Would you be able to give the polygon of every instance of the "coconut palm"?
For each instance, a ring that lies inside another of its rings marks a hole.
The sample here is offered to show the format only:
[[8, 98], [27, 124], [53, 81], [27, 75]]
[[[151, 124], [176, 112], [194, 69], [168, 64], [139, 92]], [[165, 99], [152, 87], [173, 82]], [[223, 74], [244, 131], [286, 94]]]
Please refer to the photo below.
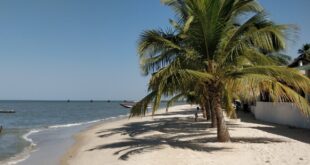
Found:
[[[267, 19], [260, 5], [255, 0], [164, 0], [165, 4], [172, 7], [176, 13], [177, 17], [176, 21], [170, 21], [174, 28], [168, 31], [158, 30], [148, 30], [142, 33], [139, 43], [139, 47], [138, 51], [140, 55], [141, 67], [145, 74], [152, 74], [149, 85], [150, 94], [145, 97], [132, 108], [130, 116], [141, 115], [145, 114], [147, 105], [153, 101], [153, 113], [157, 110], [162, 95], [172, 96], [172, 95], [189, 92], [193, 90], [193, 84], [200, 90], [195, 90], [206, 96], [212, 104], [217, 124], [217, 133], [218, 141], [222, 142], [226, 142], [230, 141], [230, 136], [225, 122], [222, 108], [227, 109], [230, 116], [231, 100], [234, 95], [242, 96], [246, 98], [255, 98], [262, 91], [270, 93], [272, 101], [291, 101], [295, 103], [304, 114], [308, 115], [310, 111], [309, 105], [305, 99], [298, 94], [299, 91], [310, 91], [310, 83], [309, 79], [293, 69], [274, 65], [278, 62], [272, 55], [264, 54], [263, 50], [269, 52], [276, 52], [285, 48], [286, 31], [290, 28], [286, 25], [277, 25]], [[245, 21], [240, 21], [240, 16], [250, 12], [252, 15]]]
[[310, 44], [308, 43], [309, 44], [304, 44], [302, 48], [298, 50], [299, 55], [300, 53], [301, 58], [305, 59], [309, 61], [310, 61]]

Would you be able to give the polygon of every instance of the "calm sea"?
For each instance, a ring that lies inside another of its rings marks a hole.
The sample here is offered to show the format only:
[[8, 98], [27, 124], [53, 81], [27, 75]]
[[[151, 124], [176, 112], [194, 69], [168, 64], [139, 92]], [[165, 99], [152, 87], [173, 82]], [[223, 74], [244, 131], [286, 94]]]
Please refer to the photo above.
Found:
[[[65, 139], [65, 136], [71, 136], [65, 128], [73, 128], [80, 125], [84, 125], [88, 123], [93, 123], [100, 120], [108, 119], [113, 117], [124, 116], [128, 113], [128, 110], [120, 106], [121, 101], [113, 101], [109, 102], [105, 101], [69, 101], [71, 102], [63, 101], [0, 101], [0, 110], [15, 110], [17, 113], [9, 114], [0, 114], [0, 124], [4, 127], [3, 131], [0, 135], [0, 163], [8, 160], [9, 159], [17, 162], [18, 159], [22, 160], [28, 157], [30, 153], [37, 148], [40, 148], [40, 144], [48, 143], [52, 138], [56, 140], [56, 136]], [[79, 131], [80, 129], [75, 128], [75, 131]], [[43, 144], [41, 148], [44, 148]]]

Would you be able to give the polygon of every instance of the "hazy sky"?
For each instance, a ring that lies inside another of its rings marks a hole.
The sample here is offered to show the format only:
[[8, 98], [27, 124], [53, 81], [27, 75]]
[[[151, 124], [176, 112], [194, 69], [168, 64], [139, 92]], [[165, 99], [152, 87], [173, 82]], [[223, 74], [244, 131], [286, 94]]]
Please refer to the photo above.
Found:
[[[0, 0], [0, 7], [0, 99], [38, 99], [42, 100], [77, 99], [138, 99], [146, 94], [148, 78], [141, 76], [139, 69], [136, 48], [138, 38], [143, 29], [168, 27], [168, 18], [173, 18], [173, 14], [168, 7], [161, 5], [159, 0]], [[295, 57], [297, 49], [304, 43], [310, 42], [309, 0], [260, 0], [261, 4], [265, 7], [271, 18], [278, 23], [296, 24], [300, 27], [299, 35], [294, 44], [290, 43], [288, 53]]]

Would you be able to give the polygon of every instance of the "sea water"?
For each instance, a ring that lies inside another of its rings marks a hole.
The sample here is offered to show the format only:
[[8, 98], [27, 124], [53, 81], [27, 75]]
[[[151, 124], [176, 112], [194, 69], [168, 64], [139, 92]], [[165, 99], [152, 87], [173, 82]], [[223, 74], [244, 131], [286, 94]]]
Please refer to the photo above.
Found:
[[0, 101], [0, 110], [15, 110], [17, 113], [7, 114], [0, 114], [0, 125], [2, 125], [4, 129], [0, 135], [0, 164], [14, 164], [18, 163], [23, 164], [36, 164], [36, 158], [47, 156], [50, 158], [49, 162], [45, 162], [45, 164], [56, 164], [55, 158], [61, 156], [66, 150], [66, 148], [73, 144], [72, 135], [80, 131], [90, 125], [96, 122], [122, 116], [126, 116], [129, 112], [128, 110], [120, 106], [121, 101], [69, 101]]

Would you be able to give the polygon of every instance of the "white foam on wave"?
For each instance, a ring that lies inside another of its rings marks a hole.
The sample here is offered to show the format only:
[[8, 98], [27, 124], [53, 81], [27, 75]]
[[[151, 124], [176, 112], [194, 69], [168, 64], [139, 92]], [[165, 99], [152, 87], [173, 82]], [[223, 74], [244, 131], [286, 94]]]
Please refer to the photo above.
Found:
[[36, 133], [40, 132], [47, 129], [33, 129], [31, 130], [22, 136], [22, 138], [26, 140], [26, 141], [30, 143], [30, 145], [25, 148], [22, 152], [10, 158], [4, 162], [0, 162], [0, 164], [10, 165], [14, 165], [26, 160], [30, 157], [30, 153], [36, 150], [32, 150], [34, 149], [36, 145], [33, 141], [29, 136]]
[[22, 158], [11, 161], [6, 164], [8, 165], [14, 165], [26, 160], [30, 157], [30, 154], [27, 155]]
[[121, 115], [114, 117], [110, 117], [102, 119], [95, 120], [86, 122], [75, 123], [58, 125], [48, 126], [47, 128], [37, 129], [33, 129], [28, 132], [21, 137], [30, 143], [30, 146], [26, 147], [23, 151], [23, 152], [11, 158], [6, 162], [0, 162], [0, 164], [9, 165], [14, 165], [26, 160], [30, 157], [30, 153], [36, 151], [32, 149], [34, 149], [36, 145], [33, 141], [29, 136], [36, 133], [46, 130], [53, 129], [64, 128], [78, 126], [87, 124], [91, 124], [96, 123], [102, 121], [106, 121], [110, 120], [125, 117], [129, 115]]
[[56, 125], [50, 126], [47, 128], [63, 128], [77, 126], [86, 124], [90, 124], [95, 123], [100, 121], [102, 120], [96, 120], [92, 121], [86, 122], [74, 123], [68, 124]]
[[70, 127], [83, 125], [87, 124], [91, 124], [96, 123], [102, 121], [110, 120], [113, 119], [120, 118], [128, 116], [129, 115], [121, 115], [114, 117], [110, 117], [102, 119], [95, 120], [91, 121], [83, 122], [76, 123], [64, 124], [49, 126], [47, 127], [50, 128], [54, 129], [57, 128], [65, 128]]
[[27, 133], [22, 136], [23, 138], [24, 139], [29, 142], [30, 142], [31, 147], [32, 146], [36, 146], [36, 145], [30, 137], [29, 139], [29, 136], [35, 133], [37, 133], [42, 131], [45, 129], [33, 129], [31, 130]]

